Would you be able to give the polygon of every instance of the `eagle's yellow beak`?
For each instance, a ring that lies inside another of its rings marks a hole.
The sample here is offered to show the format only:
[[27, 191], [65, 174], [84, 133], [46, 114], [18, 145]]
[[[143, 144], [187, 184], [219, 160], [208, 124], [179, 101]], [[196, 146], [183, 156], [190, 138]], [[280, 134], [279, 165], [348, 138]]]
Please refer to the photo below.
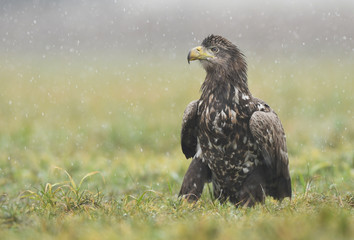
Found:
[[191, 62], [189, 61], [200, 60], [204, 60], [209, 58], [213, 58], [214, 56], [209, 53], [205, 48], [201, 46], [197, 46], [189, 51], [187, 59], [189, 64]]

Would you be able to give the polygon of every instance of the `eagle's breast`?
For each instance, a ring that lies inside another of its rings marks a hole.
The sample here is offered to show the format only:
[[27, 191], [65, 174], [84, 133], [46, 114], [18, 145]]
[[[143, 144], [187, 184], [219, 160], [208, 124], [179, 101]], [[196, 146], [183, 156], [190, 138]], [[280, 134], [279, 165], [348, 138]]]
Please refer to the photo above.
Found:
[[228, 86], [223, 88], [223, 92], [210, 92], [201, 99], [199, 108], [200, 114], [200, 123], [198, 137], [200, 146], [204, 159], [208, 164], [219, 184], [224, 187], [228, 185], [232, 185], [236, 187], [235, 183], [239, 182], [247, 176], [259, 162], [259, 158], [256, 144], [250, 136], [250, 132], [248, 124], [252, 109], [252, 101], [251, 96], [245, 94], [239, 89], [229, 84]]

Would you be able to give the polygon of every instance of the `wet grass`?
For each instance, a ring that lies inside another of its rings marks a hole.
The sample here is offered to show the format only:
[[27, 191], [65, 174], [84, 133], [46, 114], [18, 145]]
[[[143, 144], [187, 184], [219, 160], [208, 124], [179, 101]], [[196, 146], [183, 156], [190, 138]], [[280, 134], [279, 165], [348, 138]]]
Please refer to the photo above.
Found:
[[324, 60], [317, 62], [304, 59], [301, 63], [282, 61], [275, 64], [260, 60], [249, 60], [249, 85], [254, 95], [264, 100], [276, 110], [282, 121], [287, 135], [291, 174], [293, 181], [293, 199], [279, 203], [269, 198], [265, 204], [251, 209], [236, 208], [229, 204], [221, 205], [210, 198], [209, 189], [204, 192], [201, 201], [194, 205], [177, 199], [177, 194], [189, 161], [185, 160], [179, 148], [179, 136], [182, 114], [187, 103], [199, 96], [199, 88], [204, 76], [202, 69], [196, 64], [188, 66], [175, 61], [164, 63], [157, 61], [129, 61], [73, 63], [62, 61], [20, 61], [9, 59], [0, 66], [0, 201], [0, 236], [5, 239], [183, 239], [187, 238], [200, 239], [326, 239], [353, 239], [354, 173], [354, 114], [353, 110], [354, 70], [350, 61]]

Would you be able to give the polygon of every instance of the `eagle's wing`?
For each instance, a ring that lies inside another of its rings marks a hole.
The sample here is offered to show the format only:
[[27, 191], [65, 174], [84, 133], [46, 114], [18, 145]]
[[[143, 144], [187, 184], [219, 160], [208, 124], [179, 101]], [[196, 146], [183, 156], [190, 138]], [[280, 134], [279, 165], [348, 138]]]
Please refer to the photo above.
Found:
[[272, 195], [277, 198], [291, 197], [291, 183], [288, 165], [289, 165], [285, 134], [281, 123], [277, 115], [272, 111], [267, 112], [257, 111], [252, 114], [249, 122], [250, 130], [263, 156], [265, 163], [271, 170], [273, 184], [275, 184], [274, 191]]
[[[203, 159], [201, 154], [196, 154], [197, 152], [197, 143], [198, 116], [198, 105], [199, 101], [195, 100], [190, 103], [189, 104], [184, 112], [182, 125], [181, 136], [181, 142], [182, 150], [187, 159], [193, 157], [192, 161], [184, 177], [183, 181], [179, 195], [191, 201], [195, 201], [199, 199], [203, 191], [204, 185], [207, 181], [208, 183], [211, 179], [211, 171], [206, 163], [204, 163]], [[199, 148], [198, 151], [200, 153], [201, 150]]]
[[184, 112], [182, 124], [181, 137], [181, 144], [182, 150], [185, 155], [187, 159], [192, 157], [196, 154], [197, 140], [197, 118], [198, 100], [193, 100], [195, 101], [190, 102]]

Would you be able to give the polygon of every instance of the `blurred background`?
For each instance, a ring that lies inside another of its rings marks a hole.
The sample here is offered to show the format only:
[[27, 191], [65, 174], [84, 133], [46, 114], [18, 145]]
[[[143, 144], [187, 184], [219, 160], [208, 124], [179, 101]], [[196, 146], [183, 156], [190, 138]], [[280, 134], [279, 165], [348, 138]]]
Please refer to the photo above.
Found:
[[285, 56], [290, 59], [294, 59], [298, 53], [318, 57], [328, 54], [332, 54], [344, 57], [351, 57], [353, 53], [353, 17], [354, 4], [351, 0], [341, 0], [283, 1], [279, 0], [259, 1], [219, 1], [215, 3], [211, 1], [193, 1], [175, 0], [165, 1], [159, 0], [145, 1], [103, 0], [98, 2], [93, 0], [80, 0], [76, 1], [62, 0], [47, 1], [43, 0], [30, 1], [20, 0], [14, 1], [2, 0], [0, 12], [1, 32], [1, 51], [5, 54], [33, 54], [48, 58], [63, 56], [79, 56], [84, 58], [90, 55], [104, 55], [104, 57], [121, 57], [125, 55], [135, 56], [136, 60], [142, 56], [152, 55], [170, 59], [174, 59], [184, 55], [189, 47], [199, 43], [206, 36], [212, 33], [221, 34], [237, 44], [250, 56], [260, 55], [269, 52], [276, 56]]
[[220, 34], [236, 44], [246, 55], [249, 67], [249, 84], [254, 95], [266, 101], [278, 112], [287, 133], [292, 175], [296, 186], [306, 185], [306, 179], [315, 176], [330, 176], [332, 180], [321, 178], [324, 184], [334, 180], [344, 189], [351, 189], [354, 164], [353, 62], [354, 50], [354, 0], [243, 1], [179, 1], [77, 0], [30, 1], [24, 0], [0, 0], [0, 184], [7, 192], [15, 192], [52, 179], [52, 166], [59, 166], [79, 175], [98, 169], [108, 180], [108, 190], [117, 193], [141, 191], [139, 184], [162, 191], [172, 187], [173, 193], [177, 192], [189, 162], [183, 158], [179, 145], [179, 134], [184, 108], [190, 101], [199, 97], [199, 88], [206, 75], [198, 63], [187, 64], [186, 57], [189, 49], [197, 45], [209, 34]]

